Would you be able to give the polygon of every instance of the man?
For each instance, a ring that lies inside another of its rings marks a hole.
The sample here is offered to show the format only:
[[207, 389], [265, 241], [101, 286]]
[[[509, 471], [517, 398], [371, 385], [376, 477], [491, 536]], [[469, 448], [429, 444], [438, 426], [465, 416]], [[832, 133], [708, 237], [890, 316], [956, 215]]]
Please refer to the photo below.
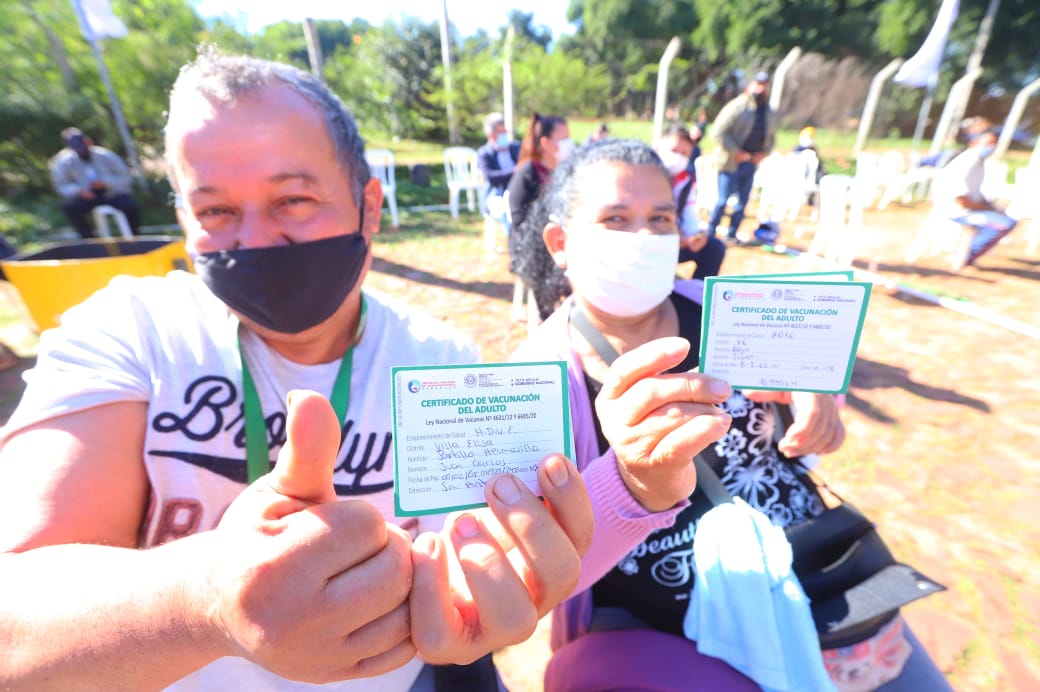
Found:
[[90, 214], [96, 206], [109, 205], [119, 210], [125, 215], [134, 235], [138, 233], [140, 222], [140, 209], [131, 196], [131, 176], [128, 168], [121, 158], [111, 151], [95, 145], [78, 128], [66, 128], [61, 134], [65, 147], [53, 157], [49, 165], [55, 190], [63, 197], [62, 209], [77, 232], [84, 239], [94, 237], [95, 233], [89, 221]]
[[938, 174], [935, 204], [940, 205], [943, 215], [962, 225], [969, 226], [975, 230], [967, 255], [962, 259], [963, 265], [974, 265], [979, 258], [993, 247], [1015, 227], [1017, 221], [984, 196], [981, 191], [985, 173], [984, 160], [993, 153], [998, 136], [991, 131], [986, 131], [971, 139], [966, 150], [951, 160]]
[[382, 203], [380, 182], [370, 177], [356, 123], [341, 102], [308, 73], [277, 63], [205, 53], [180, 73], [172, 90], [166, 133], [167, 162], [180, 222], [199, 275], [176, 271], [166, 277], [122, 278], [66, 314], [61, 327], [46, 332], [22, 403], [0, 434], [0, 681], [18, 689], [295, 689], [286, 679], [318, 683], [347, 680], [335, 690], [432, 690], [435, 664], [467, 663], [529, 635], [538, 619], [571, 592], [592, 534], [592, 516], [584, 484], [569, 461], [555, 454], [540, 463], [539, 482], [546, 505], [509, 474], [495, 477], [485, 489], [490, 508], [393, 523], [390, 365], [471, 363], [476, 350], [462, 335], [390, 298], [361, 288]]
[[490, 251], [496, 223], [508, 235], [510, 228], [508, 209], [504, 196], [509, 184], [519, 156], [520, 143], [510, 140], [503, 115], [499, 113], [491, 113], [484, 118], [484, 130], [487, 140], [478, 150], [478, 166], [482, 173], [486, 182], [483, 211], [486, 220], [485, 239]]
[[487, 140], [478, 150], [478, 165], [486, 181], [488, 196], [501, 196], [507, 188], [519, 155], [520, 142], [510, 140], [503, 115], [499, 113], [491, 113], [484, 119], [484, 130]]
[[750, 195], [757, 165], [773, 150], [777, 118], [768, 103], [769, 75], [760, 71], [742, 93], [726, 104], [720, 112], [709, 131], [715, 145], [712, 153], [718, 170], [718, 200], [712, 212], [708, 227], [708, 234], [714, 236], [724, 213], [730, 196], [737, 195], [737, 201], [732, 210], [727, 240], [735, 241]]
[[701, 228], [696, 206], [696, 175], [693, 164], [693, 156], [698, 149], [689, 131], [683, 125], [673, 124], [663, 134], [657, 149], [658, 153], [672, 177], [673, 193], [676, 203], [677, 221], [681, 235], [678, 263], [696, 261], [696, 268], [692, 278], [705, 278], [718, 275], [726, 252], [726, 244], [713, 235], [709, 236]]

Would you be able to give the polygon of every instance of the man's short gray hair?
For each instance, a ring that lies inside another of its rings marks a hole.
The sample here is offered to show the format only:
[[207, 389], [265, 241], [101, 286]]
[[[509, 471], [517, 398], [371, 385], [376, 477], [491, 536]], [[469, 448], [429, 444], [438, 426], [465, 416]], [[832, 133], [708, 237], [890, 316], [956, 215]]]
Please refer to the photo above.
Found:
[[499, 124], [505, 124], [505, 120], [503, 114], [495, 112], [487, 115], [484, 119], [484, 131], [486, 135], [491, 135], [495, 127]]
[[285, 85], [304, 97], [324, 114], [327, 128], [335, 148], [340, 167], [349, 178], [352, 192], [356, 203], [362, 208], [364, 188], [371, 176], [364, 154], [364, 144], [353, 116], [339, 98], [311, 74], [289, 65], [246, 56], [226, 56], [211, 48], [203, 48], [193, 62], [182, 67], [171, 91], [169, 112], [165, 129], [165, 150], [171, 185], [178, 191], [173, 158], [176, 147], [171, 138], [175, 130], [172, 126], [180, 101], [193, 95], [200, 95], [216, 105], [232, 106], [272, 85]]

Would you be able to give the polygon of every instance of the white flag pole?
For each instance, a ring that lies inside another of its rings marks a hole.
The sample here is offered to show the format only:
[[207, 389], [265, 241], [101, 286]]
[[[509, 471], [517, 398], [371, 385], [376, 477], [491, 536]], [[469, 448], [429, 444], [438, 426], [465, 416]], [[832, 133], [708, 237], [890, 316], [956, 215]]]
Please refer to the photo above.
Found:
[[983, 56], [991, 34], [996, 14], [999, 8], [1000, 0], [990, 0], [985, 16], [981, 22], [974, 46], [967, 63], [965, 74], [962, 78], [965, 82], [963, 89], [958, 95], [958, 100], [953, 103], [951, 117], [947, 125], [947, 129], [943, 134], [943, 140], [947, 139], [952, 129], [954, 133], [966, 111], [973, 85], [982, 72], [981, 68]]
[[513, 48], [515, 30], [511, 22], [507, 28], [504, 47], [503, 74], [503, 95], [504, 117], [507, 130], [510, 141], [514, 140], [514, 114], [512, 70]]
[[861, 117], [854, 151], [857, 154], [862, 151], [869, 136], [879, 98], [885, 82], [898, 70], [903, 63], [902, 58], [896, 58], [876, 74], [872, 80]]
[[114, 118], [129, 159], [133, 176], [144, 189], [147, 185], [136, 149], [127, 126], [121, 107], [102, 56], [101, 51], [92, 29], [89, 25], [79, 0], [70, 0], [76, 14], [81, 30], [91, 47], [97, 63], [100, 76], [108, 94]]
[[447, 6], [447, 0], [442, 0], [442, 5], [440, 33], [442, 56], [444, 71], [444, 84], [446, 96], [446, 107], [449, 135], [449, 142], [454, 145], [460, 143], [459, 133], [455, 119], [451, 75], [451, 44], [449, 34], [449, 24]]
[[667, 83], [670, 64], [678, 53], [681, 46], [680, 39], [675, 35], [669, 42], [659, 62], [659, 68], [657, 80], [652, 141], [656, 147], [663, 129], [664, 113], [667, 103]]

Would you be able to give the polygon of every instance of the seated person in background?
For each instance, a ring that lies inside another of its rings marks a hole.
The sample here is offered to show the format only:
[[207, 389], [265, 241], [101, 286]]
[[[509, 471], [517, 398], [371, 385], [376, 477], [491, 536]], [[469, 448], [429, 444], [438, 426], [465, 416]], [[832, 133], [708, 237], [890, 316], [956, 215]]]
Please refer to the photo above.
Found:
[[[807, 200], [810, 205], [815, 205], [815, 191], [821, 179], [825, 174], [824, 165], [815, 144], [815, 126], [806, 126], [800, 131], [798, 144], [793, 149], [793, 153], [811, 152], [816, 165], [806, 162], [805, 175], [808, 192]], [[812, 171], [812, 175], [810, 179], [810, 171]]]
[[693, 277], [700, 279], [718, 275], [726, 253], [726, 244], [714, 235], [710, 236], [702, 229], [696, 207], [696, 177], [692, 156], [698, 149], [687, 129], [680, 124], [672, 124], [662, 136], [658, 148], [658, 153], [672, 178], [673, 193], [676, 203], [677, 222], [681, 236], [678, 263], [693, 261], [697, 264]]
[[490, 651], [528, 638], [537, 620], [571, 592], [594, 527], [588, 495], [575, 467], [557, 454], [539, 463], [540, 500], [512, 475], [498, 475], [485, 486], [489, 506], [452, 515], [395, 518], [392, 465], [391, 365], [475, 363], [478, 353], [467, 337], [387, 295], [362, 288], [383, 203], [380, 181], [370, 176], [356, 122], [341, 101], [311, 74], [287, 65], [208, 52], [180, 71], [172, 90], [165, 134], [170, 185], [178, 196], [176, 212], [197, 270], [144, 278], [121, 277], [63, 316], [61, 327], [45, 332], [23, 399], [0, 435], [0, 681], [16, 689], [120, 689], [299, 690], [298, 680], [337, 690], [430, 690], [446, 664], [481, 663], [496, 691]]
[[[814, 485], [805, 482], [800, 461], [812, 466], [812, 455], [837, 451], [845, 435], [834, 396], [804, 392], [739, 392], [720, 380], [697, 373], [703, 282], [672, 279], [678, 242], [670, 180], [658, 157], [645, 144], [630, 139], [585, 146], [558, 168], [535, 211], [544, 223], [543, 239], [557, 272], [574, 292], [513, 354], [513, 360], [564, 360], [568, 363], [569, 393], [577, 463], [585, 474], [603, 464], [616, 469], [624, 485], [587, 480], [597, 519], [597, 533], [585, 558], [576, 595], [553, 613], [552, 657], [545, 675], [546, 692], [601, 689], [704, 690], [752, 690], [760, 687], [725, 662], [698, 652], [697, 643], [685, 638], [683, 623], [694, 580], [691, 557], [698, 509], [688, 501], [697, 481], [690, 459], [700, 452], [729, 490], [781, 527], [800, 522], [825, 510]], [[902, 675], [915, 674], [902, 689], [949, 689], [898, 617], [876, 635], [893, 646], [865, 657], [857, 646], [831, 652], [828, 669], [857, 657], [858, 670], [884, 668], [880, 677], [895, 678], [907, 656], [914, 652]], [[601, 526], [639, 526], [643, 521], [659, 527], [646, 540], [612, 544], [598, 534]], [[781, 434], [771, 403], [796, 405], [794, 423]], [[672, 513], [675, 525], [640, 518], [639, 509]], [[602, 341], [621, 355], [608, 368]], [[814, 631], [806, 656], [821, 656]], [[815, 662], [825, 678], [823, 657]]]
[[609, 129], [607, 123], [600, 123], [589, 135], [586, 140], [585, 144], [597, 141], [601, 141], [609, 137]]
[[477, 150], [478, 166], [484, 177], [487, 186], [485, 200], [488, 207], [487, 212], [508, 229], [508, 217], [502, 198], [509, 184], [520, 154], [520, 143], [510, 140], [503, 115], [499, 113], [491, 113], [484, 118], [484, 131], [488, 141]]
[[958, 223], [972, 227], [976, 231], [968, 253], [964, 259], [965, 265], [972, 265], [1003, 238], [1012, 231], [1017, 222], [991, 201], [985, 198], [981, 190], [985, 173], [984, 161], [994, 150], [997, 139], [996, 133], [989, 131], [980, 134], [970, 141], [967, 149], [948, 163], [938, 174], [935, 203], [944, 215]]
[[125, 162], [113, 152], [95, 145], [78, 128], [66, 128], [61, 134], [65, 147], [51, 159], [49, 165], [54, 187], [63, 200], [62, 209], [81, 238], [94, 238], [95, 232], [89, 221], [90, 212], [97, 206], [106, 205], [112, 206], [125, 214], [132, 231], [136, 236], [140, 223], [140, 209], [131, 195], [131, 174]]

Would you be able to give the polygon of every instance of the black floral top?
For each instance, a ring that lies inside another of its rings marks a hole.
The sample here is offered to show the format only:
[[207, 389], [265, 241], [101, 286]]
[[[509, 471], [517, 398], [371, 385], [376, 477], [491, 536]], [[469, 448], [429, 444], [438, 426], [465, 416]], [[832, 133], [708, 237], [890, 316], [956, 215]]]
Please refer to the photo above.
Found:
[[[775, 525], [786, 527], [822, 513], [825, 505], [810, 483], [805, 482], [794, 463], [777, 450], [779, 420], [772, 405], [753, 402], [740, 391], [734, 391], [721, 408], [732, 416], [732, 424], [726, 435], [701, 453], [729, 491], [766, 515]], [[678, 515], [672, 527], [654, 532], [592, 588], [594, 606], [624, 608], [651, 627], [682, 636], [684, 616], [693, 585], [693, 542], [698, 513], [697, 506], [691, 506]], [[691, 354], [672, 372], [684, 372], [697, 365], [697, 348], [700, 341], [701, 307], [696, 303], [673, 292], [671, 298], [679, 314], [680, 335], [692, 342]], [[601, 384], [586, 376], [586, 384], [592, 399], [598, 394]], [[601, 452], [605, 452], [608, 446], [597, 419], [596, 430]]]

